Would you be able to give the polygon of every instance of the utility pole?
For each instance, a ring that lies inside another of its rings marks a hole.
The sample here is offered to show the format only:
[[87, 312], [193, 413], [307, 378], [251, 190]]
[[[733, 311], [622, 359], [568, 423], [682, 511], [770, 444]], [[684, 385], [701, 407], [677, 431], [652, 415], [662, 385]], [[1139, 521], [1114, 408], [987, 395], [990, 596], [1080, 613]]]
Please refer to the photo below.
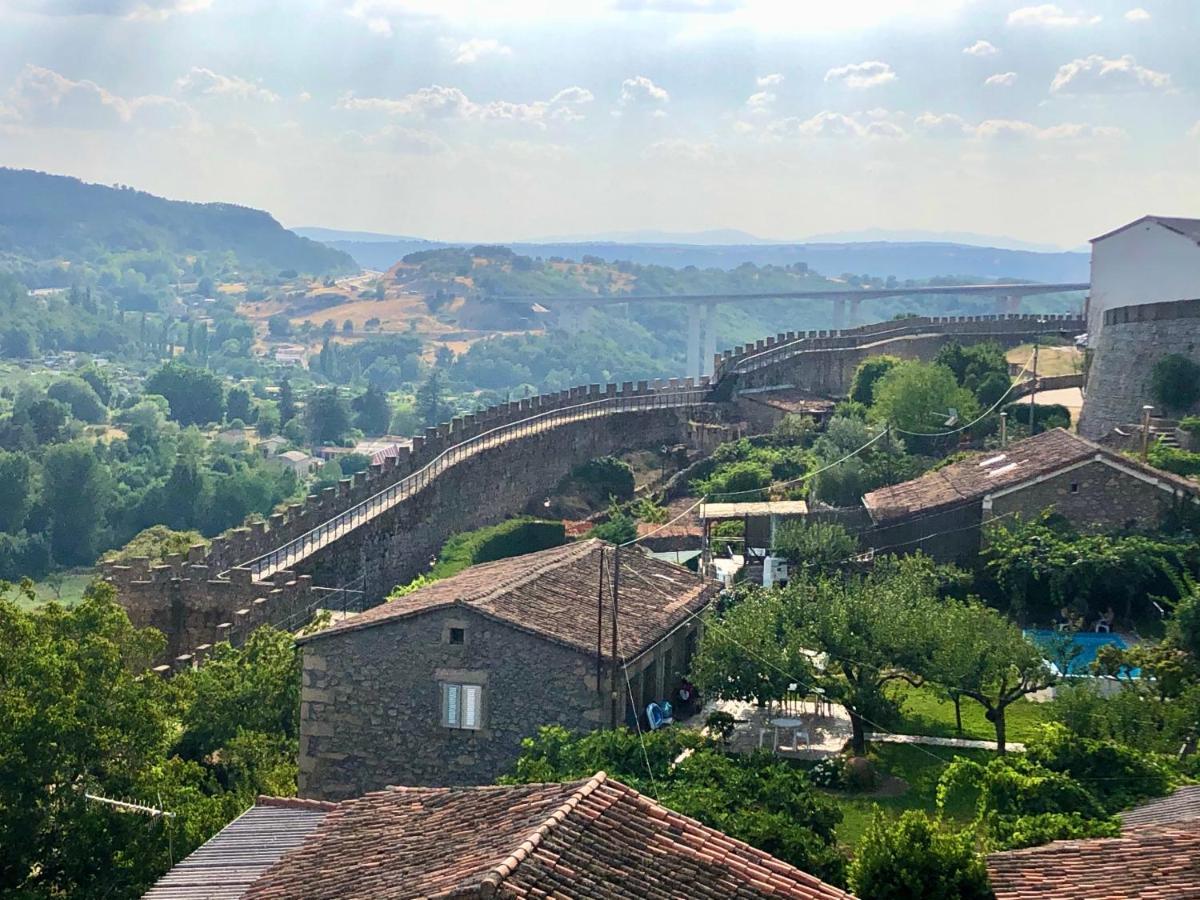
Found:
[[1151, 414], [1154, 408], [1150, 405], [1144, 405], [1142, 408], [1142, 413], [1140, 451], [1140, 457], [1143, 463], [1148, 461], [1148, 452]]
[[1033, 351], [1033, 366], [1032, 370], [1033, 384], [1033, 388], [1030, 395], [1029, 430], [1030, 436], [1033, 436], [1035, 429], [1036, 397], [1037, 389], [1037, 377], [1038, 353], [1040, 342], [1040, 335], [1035, 335]]
[[1002, 450], [1006, 447], [1007, 439], [1007, 432], [1006, 428], [1007, 424], [1007, 413], [1002, 411], [1000, 414], [1000, 446]]
[[618, 721], [617, 659], [618, 653], [618, 637], [617, 633], [618, 617], [619, 587], [620, 547], [618, 543], [614, 548], [612, 587], [611, 673], [610, 680], [610, 725], [613, 730], [617, 729]]
[[603, 629], [605, 566], [605, 549], [602, 544], [600, 554], [598, 588], [597, 631], [596, 662], [596, 679], [598, 698], [602, 704], [603, 692], [602, 670], [603, 662]]

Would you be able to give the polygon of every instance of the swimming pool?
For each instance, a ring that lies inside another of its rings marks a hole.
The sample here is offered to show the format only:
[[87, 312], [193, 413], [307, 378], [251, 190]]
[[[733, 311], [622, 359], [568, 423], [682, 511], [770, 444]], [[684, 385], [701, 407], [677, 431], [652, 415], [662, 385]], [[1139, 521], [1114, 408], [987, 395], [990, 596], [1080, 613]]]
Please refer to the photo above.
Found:
[[[1090, 667], [1101, 647], [1111, 644], [1123, 649], [1127, 648], [1127, 643], [1118, 635], [1109, 633], [1079, 632], [1070, 633], [1047, 630], [1028, 630], [1024, 634], [1050, 654], [1056, 651], [1056, 642], [1066, 637], [1078, 650], [1077, 655], [1071, 660], [1065, 673], [1060, 672], [1058, 665], [1051, 659], [1051, 666], [1056, 673], [1071, 676], [1086, 676], [1091, 674]], [[1128, 677], [1139, 678], [1140, 669], [1133, 668], [1127, 671]]]

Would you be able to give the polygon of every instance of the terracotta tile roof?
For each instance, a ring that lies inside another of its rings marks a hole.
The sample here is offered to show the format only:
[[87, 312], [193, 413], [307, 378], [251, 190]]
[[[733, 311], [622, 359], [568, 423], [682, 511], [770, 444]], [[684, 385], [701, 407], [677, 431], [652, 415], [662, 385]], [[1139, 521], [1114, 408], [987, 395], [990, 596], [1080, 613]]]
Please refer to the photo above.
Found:
[[247, 900], [327, 900], [368, 897], [383, 900], [436, 897], [569, 898], [646, 898], [653, 900], [706, 900], [710, 898], [776, 898], [780, 900], [830, 900], [850, 896], [766, 854], [667, 809], [600, 773], [590, 780], [568, 784], [467, 788], [393, 788], [339, 804], [301, 849], [282, 859], [246, 893]]
[[259, 802], [166, 873], [144, 896], [145, 900], [234, 900], [241, 897], [258, 878], [287, 853], [300, 846], [337, 804], [290, 798], [259, 798]]
[[1139, 826], [1173, 824], [1194, 821], [1196, 829], [1200, 828], [1200, 785], [1185, 785], [1166, 797], [1151, 801], [1121, 814], [1121, 818], [1126, 829]]
[[863, 503], [876, 523], [888, 522], [919, 513], [982, 499], [987, 494], [1053, 473], [1090, 458], [1100, 458], [1140, 472], [1172, 488], [1195, 494], [1200, 493], [1200, 484], [1155, 468], [1059, 428], [1010, 444], [1004, 450], [986, 451], [900, 484], [881, 488], [864, 496]]
[[[517, 557], [481, 564], [347, 619], [323, 631], [297, 639], [301, 643], [400, 620], [434, 610], [458, 605], [567, 646], [594, 654], [596, 647], [597, 599], [602, 548], [606, 565], [612, 564], [613, 546], [591, 539]], [[647, 557], [634, 548], [621, 551], [618, 652], [629, 661], [707, 605], [720, 589], [720, 583], [702, 580], [683, 567]]]
[[1183, 826], [1143, 826], [1127, 829], [1121, 837], [1059, 841], [1039, 847], [991, 854], [986, 861], [997, 900], [1175, 900], [1200, 897], [1200, 829], [1190, 824]]

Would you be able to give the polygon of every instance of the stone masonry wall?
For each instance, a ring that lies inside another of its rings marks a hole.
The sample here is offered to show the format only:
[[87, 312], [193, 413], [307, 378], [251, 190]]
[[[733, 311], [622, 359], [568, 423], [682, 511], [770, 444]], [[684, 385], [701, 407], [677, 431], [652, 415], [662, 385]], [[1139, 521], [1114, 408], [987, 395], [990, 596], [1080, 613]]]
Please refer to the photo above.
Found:
[[984, 511], [985, 519], [1016, 512], [1026, 521], [1034, 518], [1048, 508], [1065, 517], [1083, 530], [1106, 531], [1132, 526], [1142, 528], [1155, 526], [1175, 501], [1172, 493], [1133, 475], [1098, 461], [1094, 461], [1020, 490], [994, 498], [989, 511]]
[[[490, 783], [511, 767], [519, 754], [521, 738], [534, 734], [541, 724], [559, 724], [573, 731], [591, 731], [608, 720], [608, 693], [597, 691], [594, 655], [586, 655], [487, 618], [466, 607], [456, 607], [308, 642], [303, 647], [299, 792], [302, 797], [339, 800], [391, 785], [465, 785]], [[475, 731], [442, 726], [441, 681], [482, 684], [482, 729]], [[449, 627], [465, 628], [463, 645], [448, 644]]]
[[[1148, 304], [1107, 310], [1104, 314], [1104, 325], [1097, 342], [1087, 377], [1084, 403], [1079, 422], [1079, 434], [1095, 440], [1101, 439], [1116, 426], [1139, 423], [1143, 405], [1155, 403], [1151, 390], [1151, 378], [1155, 363], [1168, 354], [1179, 353], [1200, 364], [1200, 300], [1184, 300], [1175, 302]], [[1157, 416], [1169, 411], [1155, 410]]]
[[1069, 336], [1081, 331], [1082, 319], [1066, 316], [1017, 316], [1013, 315], [952, 318], [915, 318], [875, 324], [841, 332], [786, 333], [758, 342], [753, 346], [739, 347], [719, 357], [717, 373], [714, 377], [720, 387], [732, 382], [738, 389], [789, 384], [813, 393], [836, 397], [847, 395], [856, 367], [866, 358], [886, 354], [905, 359], [932, 360], [942, 346], [951, 341], [967, 344], [996, 341], [1003, 346], [1012, 346], [1028, 340], [1034, 334], [1059, 333]]

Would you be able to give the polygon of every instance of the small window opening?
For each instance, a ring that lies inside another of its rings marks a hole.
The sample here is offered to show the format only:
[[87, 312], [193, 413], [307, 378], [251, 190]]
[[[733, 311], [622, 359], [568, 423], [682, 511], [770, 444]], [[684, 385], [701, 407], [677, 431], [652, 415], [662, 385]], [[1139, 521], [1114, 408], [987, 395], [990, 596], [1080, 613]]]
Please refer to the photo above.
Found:
[[465, 643], [465, 629], [461, 628], [451, 627], [449, 630], [449, 643], [461, 645]]
[[1076, 482], [1072, 482], [1070, 485], [1070, 493], [1075, 494], [1079, 492], [1079, 484]]

